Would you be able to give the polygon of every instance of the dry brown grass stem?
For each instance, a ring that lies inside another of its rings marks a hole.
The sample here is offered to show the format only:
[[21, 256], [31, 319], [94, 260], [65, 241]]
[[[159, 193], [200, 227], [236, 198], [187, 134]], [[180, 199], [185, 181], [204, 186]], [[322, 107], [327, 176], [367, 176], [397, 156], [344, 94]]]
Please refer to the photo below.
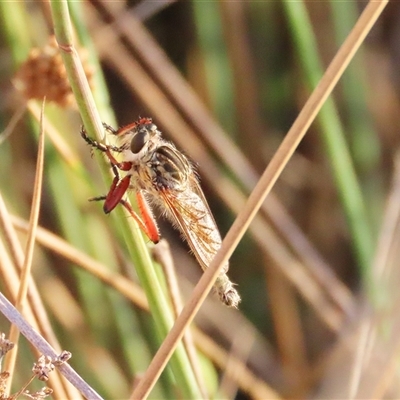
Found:
[[[13, 255], [13, 268], [7, 271], [3, 271], [3, 276], [6, 275], [7, 288], [19, 288], [18, 293], [14, 293], [14, 298], [16, 307], [20, 312], [27, 313], [33, 321], [39, 324], [41, 330], [55, 345], [59, 345], [52, 329], [37, 291], [34, 286], [31, 274], [33, 254], [35, 244], [37, 225], [40, 207], [43, 176], [44, 156], [44, 127], [43, 123], [44, 115], [44, 106], [45, 102], [43, 102], [40, 119], [40, 130], [38, 146], [38, 152], [32, 204], [30, 221], [28, 231], [28, 236], [24, 255], [23, 255], [18, 241], [9, 223], [3, 219], [8, 219], [7, 212], [2, 202], [2, 213], [3, 217], [1, 223]], [[74, 395], [79, 397], [78, 392], [72, 387], [65, 384], [58, 374], [53, 374], [51, 379], [54, 392], [56, 396], [69, 396]], [[13, 373], [14, 372], [18, 346], [16, 346], [13, 351], [8, 354], [5, 361], [5, 370], [10, 373], [9, 385], [11, 386]], [[19, 331], [17, 326], [12, 323], [8, 339], [17, 344], [19, 339]], [[17, 278], [16, 271], [20, 272], [21, 276]], [[15, 264], [21, 267], [15, 269]]]
[[[16, 309], [22, 313], [26, 302], [29, 281], [31, 276], [33, 254], [35, 243], [36, 231], [38, 222], [41, 200], [43, 178], [44, 156], [44, 132], [43, 119], [45, 103], [43, 99], [40, 122], [40, 129], [38, 145], [38, 150], [33, 195], [30, 218], [30, 226], [25, 251], [25, 257], [22, 266], [21, 274], [16, 302]], [[14, 372], [18, 346], [19, 336], [19, 331], [17, 326], [12, 323], [9, 335], [9, 340], [17, 345], [15, 349], [7, 355], [5, 362], [5, 370], [9, 371], [10, 377], [8, 383], [10, 386], [11, 384]]]
[[[170, 249], [169, 244], [166, 240], [162, 239], [152, 250], [153, 259], [161, 265], [165, 275], [166, 283], [172, 306], [175, 320], [183, 308], [183, 304], [176, 274], [176, 270]], [[188, 328], [183, 338], [183, 343], [185, 347], [196, 379], [203, 398], [208, 398], [207, 389], [194, 343], [192, 332]]]
[[[148, 311], [148, 303], [143, 291], [137, 284], [129, 280], [123, 276], [113, 272], [103, 264], [90, 257], [58, 236], [39, 226], [37, 230], [36, 241], [44, 247], [49, 249], [74, 264], [82, 268], [105, 283], [116, 290], [138, 307]], [[194, 326], [192, 329], [195, 343], [199, 350], [203, 353], [216, 365], [227, 374], [230, 379], [236, 381], [241, 390], [248, 393], [255, 399], [264, 398], [280, 398], [263, 380], [258, 377], [240, 360], [235, 355], [229, 354], [220, 346], [208, 336]], [[15, 228], [22, 232], [27, 232], [29, 228], [29, 224], [21, 218], [16, 216], [11, 216], [11, 220]]]
[[[217, 178], [221, 175], [219, 168], [215, 166], [215, 162], [199, 138], [203, 139], [240, 181], [242, 186], [250, 192], [260, 177], [238, 147], [220, 126], [207, 108], [174, 65], [170, 61], [164, 52], [148, 32], [145, 27], [130, 14], [125, 12], [118, 14], [104, 1], [103, 6], [115, 19], [114, 23], [106, 28], [97, 20], [96, 24], [102, 29], [98, 30], [98, 50], [103, 53], [107, 60], [120, 75], [125, 77], [130, 86], [142, 99], [168, 130], [174, 141], [190, 151], [192, 156], [202, 167], [202, 177], [206, 178], [217, 193], [225, 202], [233, 198], [228, 199]], [[262, 206], [261, 215], [271, 221], [289, 245], [304, 262], [318, 283], [341, 311], [347, 315], [353, 314], [353, 301], [350, 291], [337, 278], [330, 267], [312, 245], [275, 195], [271, 193], [268, 200]], [[144, 64], [143, 68], [131, 58], [115, 40], [116, 31], [125, 37], [140, 61]], [[241, 119], [246, 121], [246, 139], [249, 131], [261, 129], [252, 111], [251, 104], [246, 107], [246, 115]], [[262, 242], [261, 249], [268, 249], [268, 253], [274, 254], [274, 247]], [[240, 76], [235, 82], [242, 82], [243, 78], [251, 75], [246, 64], [246, 74]], [[170, 121], [171, 113], [173, 109], [178, 109], [182, 116], [174, 116]], [[231, 208], [236, 215], [242, 207], [243, 203]], [[231, 18], [239, 19], [240, 5], [232, 5], [239, 8]], [[241, 63], [250, 58], [237, 55], [236, 59]], [[245, 93], [240, 99], [254, 98], [254, 94]], [[255, 84], [247, 81], [246, 90], [251, 87]], [[282, 268], [279, 258], [275, 263]], [[107, 46], [109, 39], [114, 46]], [[181, 123], [184, 118], [188, 125]], [[238, 83], [238, 91], [243, 87]], [[234, 67], [239, 63], [233, 62]]]
[[240, 240], [276, 181], [322, 106], [368, 33], [387, 3], [386, 1], [376, 2], [370, 1], [326, 71], [317, 87], [313, 92], [266, 169], [257, 185], [251, 194], [245, 207], [236, 219], [223, 242], [221, 248], [193, 291], [193, 295], [184, 308], [170, 332], [154, 357], [148, 369], [136, 388], [133, 395], [137, 399], [146, 398], [165, 366], [182, 337], [185, 330], [193, 319], [224, 265], [227, 261]]
[[[188, 104], [192, 105], [198, 113], [191, 112], [190, 117], [204, 116], [203, 121], [195, 119], [196, 127], [211, 137], [206, 140], [213, 138], [213, 149], [232, 149], [233, 153], [222, 151], [227, 160], [232, 156], [235, 161], [234, 165], [242, 168], [233, 169], [244, 182], [253, 182], [256, 176], [250, 165], [237, 148], [233, 146], [222, 130], [214, 121], [201, 103], [170, 63], [161, 63], [159, 51], [137, 26], [138, 22], [131, 21], [131, 28], [135, 33], [135, 44], [148, 45], [147, 51], [152, 57], [153, 64], [157, 64], [176, 86], [166, 88], [164, 94], [160, 89], [163, 85], [154, 82], [147, 72], [127, 51], [116, 38], [114, 30], [99, 29], [101, 23], [93, 12], [90, 19], [95, 22], [97, 32], [101, 32], [101, 40], [98, 44], [98, 50], [105, 56], [107, 61], [127, 82], [167, 130], [176, 142], [185, 149], [190, 142], [190, 154], [202, 167], [201, 174], [214, 188], [227, 205], [237, 214], [244, 206], [246, 197], [241, 190], [221, 173], [216, 163], [194, 130], [176, 110], [175, 104], [178, 99], [182, 107], [186, 103], [184, 111], [189, 112]], [[256, 221], [251, 225], [250, 231], [262, 250], [270, 255], [286, 276], [317, 312], [318, 316], [333, 330], [337, 331], [341, 326], [344, 314], [349, 315], [352, 311], [352, 300], [349, 291], [336, 277], [308, 243], [304, 236], [282, 207], [277, 208], [278, 201], [263, 203], [273, 205], [269, 212], [283, 218], [285, 224], [279, 228], [280, 232], [288, 232], [293, 229], [295, 247], [298, 242], [298, 248], [302, 253], [302, 258], [307, 264], [300, 263], [291, 254], [280, 238], [273, 231], [265, 219], [258, 215]], [[177, 87], [182, 89], [174, 94], [174, 102], [170, 101], [166, 94]], [[312, 273], [317, 279], [311, 277], [307, 268], [310, 264]], [[158, 79], [164, 76], [160, 73]]]
[[[374, 280], [372, 287], [368, 288], [371, 294], [372, 304], [364, 297], [359, 300], [359, 310], [357, 314], [357, 320], [353, 321], [352, 327], [348, 327], [329, 354], [324, 355], [314, 369], [313, 384], [317, 381], [323, 382], [317, 397], [322, 398], [327, 396], [353, 399], [358, 398], [383, 398], [390, 397], [392, 387], [396, 385], [395, 377], [398, 370], [398, 358], [400, 350], [399, 332], [400, 328], [397, 305], [399, 301], [398, 290], [400, 283], [400, 275], [398, 269], [400, 234], [400, 170], [399, 157], [395, 161], [394, 177], [391, 191], [388, 197], [383, 220], [378, 240], [378, 245], [373, 265]], [[341, 383], [340, 387], [335, 384], [339, 378]], [[325, 373], [325, 377], [321, 377], [321, 373]], [[395, 387], [393, 393], [398, 393]]]
[[[0, 308], [1, 312], [9, 321], [17, 326], [19, 330], [25, 337], [40, 353], [49, 357], [55, 361], [59, 355], [42, 336], [35, 331], [32, 327], [16, 309], [6, 298], [0, 291]], [[58, 367], [59, 371], [88, 399], [97, 400], [102, 400], [100, 396], [70, 367], [66, 362]], [[78, 398], [76, 397], [69, 397], [67, 394], [65, 398]]]
[[400, 205], [399, 201], [400, 197], [400, 153], [397, 153], [395, 160], [393, 181], [392, 188], [388, 198], [385, 211], [374, 261], [372, 267], [374, 278], [378, 282], [388, 278], [394, 265], [390, 261], [391, 253], [394, 247], [394, 243], [396, 238], [396, 228], [397, 230], [400, 222]]
[[[10, 291], [10, 295], [15, 304], [17, 297], [17, 289], [20, 285], [20, 279], [18, 274], [21, 270], [24, 258], [24, 254], [22, 248], [11, 221], [11, 217], [6, 208], [1, 195], [0, 198], [0, 227], [6, 241], [7, 247], [7, 251], [0, 241], [0, 258], [2, 262], [0, 264], [0, 273], [6, 288]], [[27, 303], [24, 309], [24, 315], [31, 325], [40, 332], [47, 341], [59, 352], [61, 349], [56, 336], [53, 330], [36, 285], [32, 277], [30, 278]], [[80, 394], [72, 385], [66, 385], [57, 372], [51, 376], [51, 383], [55, 396], [74, 398], [79, 398]], [[29, 222], [25, 223], [25, 232], [29, 231]], [[37, 351], [36, 356], [40, 355]]]
[[[79, 161], [76, 155], [71, 148], [71, 147], [60, 134], [50, 121], [44, 115], [46, 137], [51, 141], [58, 153], [68, 165], [72, 167], [76, 167], [79, 163]], [[40, 109], [36, 101], [28, 101], [28, 108], [33, 117], [38, 121], [40, 120]]]
[[[250, 330], [248, 326], [239, 326], [237, 329], [233, 337], [232, 344], [226, 366], [223, 374], [218, 392], [225, 395], [226, 398], [231, 399], [235, 399], [238, 389], [238, 377], [241, 373], [241, 369], [234, 369], [239, 359], [244, 365], [254, 344], [255, 340], [254, 330]], [[233, 373], [227, 373], [230, 369]], [[243, 338], [247, 338], [244, 342]]]
[[13, 133], [19, 121], [20, 121], [24, 114], [26, 109], [26, 104], [24, 103], [15, 111], [9, 122], [3, 132], [0, 133], [0, 145]]

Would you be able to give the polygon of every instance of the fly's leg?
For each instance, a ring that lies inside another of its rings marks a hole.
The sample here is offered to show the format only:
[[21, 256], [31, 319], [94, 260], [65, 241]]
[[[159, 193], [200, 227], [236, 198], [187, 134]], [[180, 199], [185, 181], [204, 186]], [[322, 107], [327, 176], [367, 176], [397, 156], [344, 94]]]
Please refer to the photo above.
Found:
[[143, 124], [152, 122], [152, 120], [148, 118], [143, 118], [138, 121], [132, 123], [122, 127], [115, 129], [109, 125], [105, 123], [103, 123], [103, 127], [112, 134], [116, 136], [122, 136], [129, 133], [133, 129], [138, 125], [138, 122]]
[[120, 202], [134, 219], [138, 223], [139, 227], [154, 244], [158, 243], [160, 239], [160, 235], [157, 226], [153, 218], [151, 225], [147, 225], [148, 221], [144, 220], [142, 220], [140, 216], [135, 212], [130, 204], [126, 201], [122, 199], [121, 198]]
[[[131, 175], [128, 175], [121, 179], [118, 170], [129, 171], [132, 167], [132, 163], [127, 161], [121, 162], [115, 159], [111, 152], [122, 152], [125, 148], [103, 144], [89, 137], [86, 132], [83, 125], [80, 132], [82, 137], [91, 147], [103, 152], [109, 160], [114, 174], [114, 178], [108, 194], [104, 196], [100, 196], [89, 199], [89, 201], [104, 201], [103, 209], [106, 214], [110, 213], [118, 204], [121, 204], [137, 222], [140, 228], [149, 238], [154, 243], [158, 243], [160, 239], [159, 231], [154, 218], [145, 198], [141, 192], [136, 193], [138, 205], [142, 218], [136, 213], [128, 202], [122, 198], [128, 189], [130, 184]], [[129, 129], [120, 130], [116, 130], [109, 125], [103, 123], [104, 128], [112, 134], [116, 136], [123, 134]]]
[[125, 194], [129, 187], [131, 175], [128, 175], [120, 180], [119, 176], [115, 176], [109, 191], [106, 197], [104, 202], [103, 209], [106, 214], [110, 213], [120, 202]]
[[89, 201], [99, 201], [103, 200], [105, 201], [103, 209], [106, 214], [110, 213], [120, 202], [122, 198], [128, 189], [129, 187], [131, 175], [128, 175], [121, 179], [117, 168], [114, 164], [111, 164], [112, 169], [114, 174], [114, 178], [108, 194], [106, 195], [94, 197], [89, 199]]
[[144, 225], [147, 228], [144, 231], [153, 243], [158, 243], [160, 239], [160, 236], [158, 227], [152, 212], [142, 192], [138, 191], [137, 190], [136, 195], [137, 202], [139, 209]]
[[120, 180], [118, 169], [112, 165], [115, 176], [107, 196], [100, 196], [89, 199], [89, 201], [104, 201], [103, 209], [106, 214], [110, 213], [119, 203], [125, 208], [138, 224], [140, 228], [149, 238], [154, 243], [158, 243], [160, 239], [159, 231], [157, 225], [150, 209], [142, 193], [137, 191], [136, 195], [141, 217], [136, 213], [128, 202], [122, 198], [128, 189], [130, 182], [131, 175], [126, 176]]
[[108, 194], [103, 198], [105, 201], [103, 208], [105, 213], [109, 213], [119, 204], [123, 205], [138, 224], [140, 228], [149, 238], [154, 243], [158, 243], [160, 239], [159, 230], [150, 208], [141, 191], [136, 192], [136, 198], [140, 213], [140, 216], [135, 212], [129, 202], [123, 199], [122, 198], [128, 189], [130, 184], [130, 174], [120, 180], [119, 174], [116, 166], [112, 166], [115, 176], [112, 185]]
[[[116, 166], [119, 170], [128, 171], [132, 168], [132, 163], [126, 161], [120, 162], [113, 156], [112, 151], [117, 152], [121, 152], [125, 149], [122, 147], [114, 146], [101, 143], [96, 140], [91, 138], [87, 135], [86, 131], [82, 125], [80, 133], [82, 137], [91, 147], [103, 152], [109, 160], [112, 166]], [[108, 130], [112, 133], [118, 131], [110, 130], [114, 128], [112, 128], [105, 124], [103, 124], [106, 128]]]
[[81, 128], [80, 132], [81, 136], [86, 142], [88, 144], [93, 148], [94, 148], [103, 152], [107, 152], [107, 150], [109, 150], [117, 152], [122, 152], [123, 148], [115, 146], [107, 145], [104, 144], [97, 141], [97, 140], [93, 139], [88, 136], [84, 126], [81, 126]]

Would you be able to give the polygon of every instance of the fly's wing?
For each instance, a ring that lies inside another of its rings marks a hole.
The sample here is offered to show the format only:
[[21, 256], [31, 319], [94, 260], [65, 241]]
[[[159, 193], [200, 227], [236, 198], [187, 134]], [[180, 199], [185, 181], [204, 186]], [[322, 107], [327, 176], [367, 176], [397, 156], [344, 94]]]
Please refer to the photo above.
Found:
[[[221, 237], [211, 212], [196, 177], [194, 175], [190, 177], [190, 185], [183, 191], [174, 191], [166, 189], [159, 192], [164, 201], [165, 206], [167, 210], [167, 215], [176, 226], [181, 230], [196, 258], [204, 271], [208, 267], [221, 245]], [[229, 267], [227, 263], [221, 274], [225, 274]]]

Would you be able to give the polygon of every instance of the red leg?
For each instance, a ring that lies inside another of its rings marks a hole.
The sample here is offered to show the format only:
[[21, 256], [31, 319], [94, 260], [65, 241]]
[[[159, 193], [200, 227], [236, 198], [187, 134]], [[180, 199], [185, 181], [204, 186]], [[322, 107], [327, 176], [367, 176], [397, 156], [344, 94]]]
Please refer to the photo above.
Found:
[[[122, 204], [136, 221], [142, 230], [149, 238], [154, 243], [158, 243], [160, 237], [158, 228], [146, 201], [141, 193], [142, 192], [137, 192], [137, 199], [140, 212], [143, 219], [140, 218], [132, 208], [129, 203], [122, 199], [124, 195], [129, 187], [131, 175], [127, 175], [119, 181], [119, 176], [115, 176], [109, 192], [105, 198], [103, 209], [106, 214], [110, 213], [118, 204]], [[95, 200], [100, 199], [104, 199], [104, 197], [93, 199]]]
[[112, 148], [108, 148], [108, 146], [105, 151], [104, 151], [111, 164], [119, 169], [123, 171], [129, 171], [132, 167], [132, 163], [129, 161], [124, 161], [120, 162], [113, 156], [111, 152]]
[[[142, 218], [134, 211], [129, 203], [122, 199], [129, 187], [130, 183], [131, 175], [128, 175], [121, 179], [117, 170], [128, 171], [132, 168], [132, 163], [128, 161], [119, 162], [113, 155], [111, 151], [122, 152], [124, 147], [116, 147], [100, 143], [88, 137], [82, 126], [81, 135], [88, 144], [104, 153], [110, 161], [114, 176], [113, 182], [107, 195], [89, 199], [92, 201], [105, 200], [103, 209], [106, 214], [110, 213], [119, 204], [123, 205], [138, 224], [140, 228], [149, 238], [154, 243], [158, 243], [160, 239], [159, 231], [151, 211], [146, 201], [141, 192], [136, 193], [139, 208]], [[122, 135], [135, 127], [136, 123], [131, 124], [119, 130], [115, 130], [107, 124], [103, 123], [104, 127], [115, 136]], [[151, 119], [143, 119], [143, 123], [146, 122], [150, 123]]]
[[138, 206], [145, 226], [147, 231], [145, 231], [147, 235], [154, 243], [158, 243], [160, 239], [160, 236], [158, 228], [152, 212], [145, 198], [142, 193], [143, 192], [137, 191], [136, 195]]
[[103, 209], [106, 214], [110, 213], [117, 206], [128, 189], [131, 178], [131, 175], [126, 175], [120, 181], [118, 176], [115, 177], [110, 188], [110, 191], [107, 193], [106, 200], [104, 203]]
[[120, 202], [126, 209], [135, 220], [138, 224], [140, 228], [153, 243], [158, 243], [160, 239], [160, 234], [159, 236], [158, 228], [155, 224], [155, 223], [154, 219], [152, 226], [148, 226], [132, 208], [130, 204], [124, 200], [122, 199]]

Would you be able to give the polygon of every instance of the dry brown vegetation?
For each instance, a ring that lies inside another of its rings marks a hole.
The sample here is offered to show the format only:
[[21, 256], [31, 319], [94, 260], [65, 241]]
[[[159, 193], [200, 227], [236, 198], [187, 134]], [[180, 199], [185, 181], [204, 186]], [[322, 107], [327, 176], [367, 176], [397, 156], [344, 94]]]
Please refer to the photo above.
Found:
[[[12, 374], [12, 394], [32, 380], [32, 364], [44, 353], [46, 368], [55, 369], [47, 383], [54, 398], [200, 398], [350, 398], [398, 398], [399, 323], [397, 316], [400, 180], [399, 157], [398, 3], [364, 2], [155, 1], [109, 2], [103, 1], [14, 3], [0, 2], [1, 131], [0, 142], [0, 291], [22, 314], [24, 319], [0, 297], [1, 356], [5, 338], [19, 344], [3, 358], [0, 380], [0, 398], [7, 398]], [[86, 202], [89, 197], [106, 194], [112, 179], [106, 158], [91, 153], [79, 133], [82, 120], [90, 136], [103, 137], [101, 120], [115, 127], [133, 122], [138, 116], [149, 117], [197, 166], [203, 189], [225, 241], [216, 262], [231, 254], [229, 275], [243, 298], [238, 311], [224, 307], [212, 293], [201, 303], [218, 265], [215, 261], [198, 287], [202, 271], [177, 232], [159, 216], [163, 242], [153, 247], [119, 206], [110, 216], [103, 215], [100, 203]], [[28, 388], [33, 398], [40, 399], [50, 394], [34, 381]], [[193, 316], [195, 320], [170, 360], [170, 353]], [[73, 354], [68, 363], [60, 363], [56, 357], [65, 349]], [[184, 306], [183, 311], [166, 342], [162, 342]], [[41, 117], [43, 95], [48, 97]]]

